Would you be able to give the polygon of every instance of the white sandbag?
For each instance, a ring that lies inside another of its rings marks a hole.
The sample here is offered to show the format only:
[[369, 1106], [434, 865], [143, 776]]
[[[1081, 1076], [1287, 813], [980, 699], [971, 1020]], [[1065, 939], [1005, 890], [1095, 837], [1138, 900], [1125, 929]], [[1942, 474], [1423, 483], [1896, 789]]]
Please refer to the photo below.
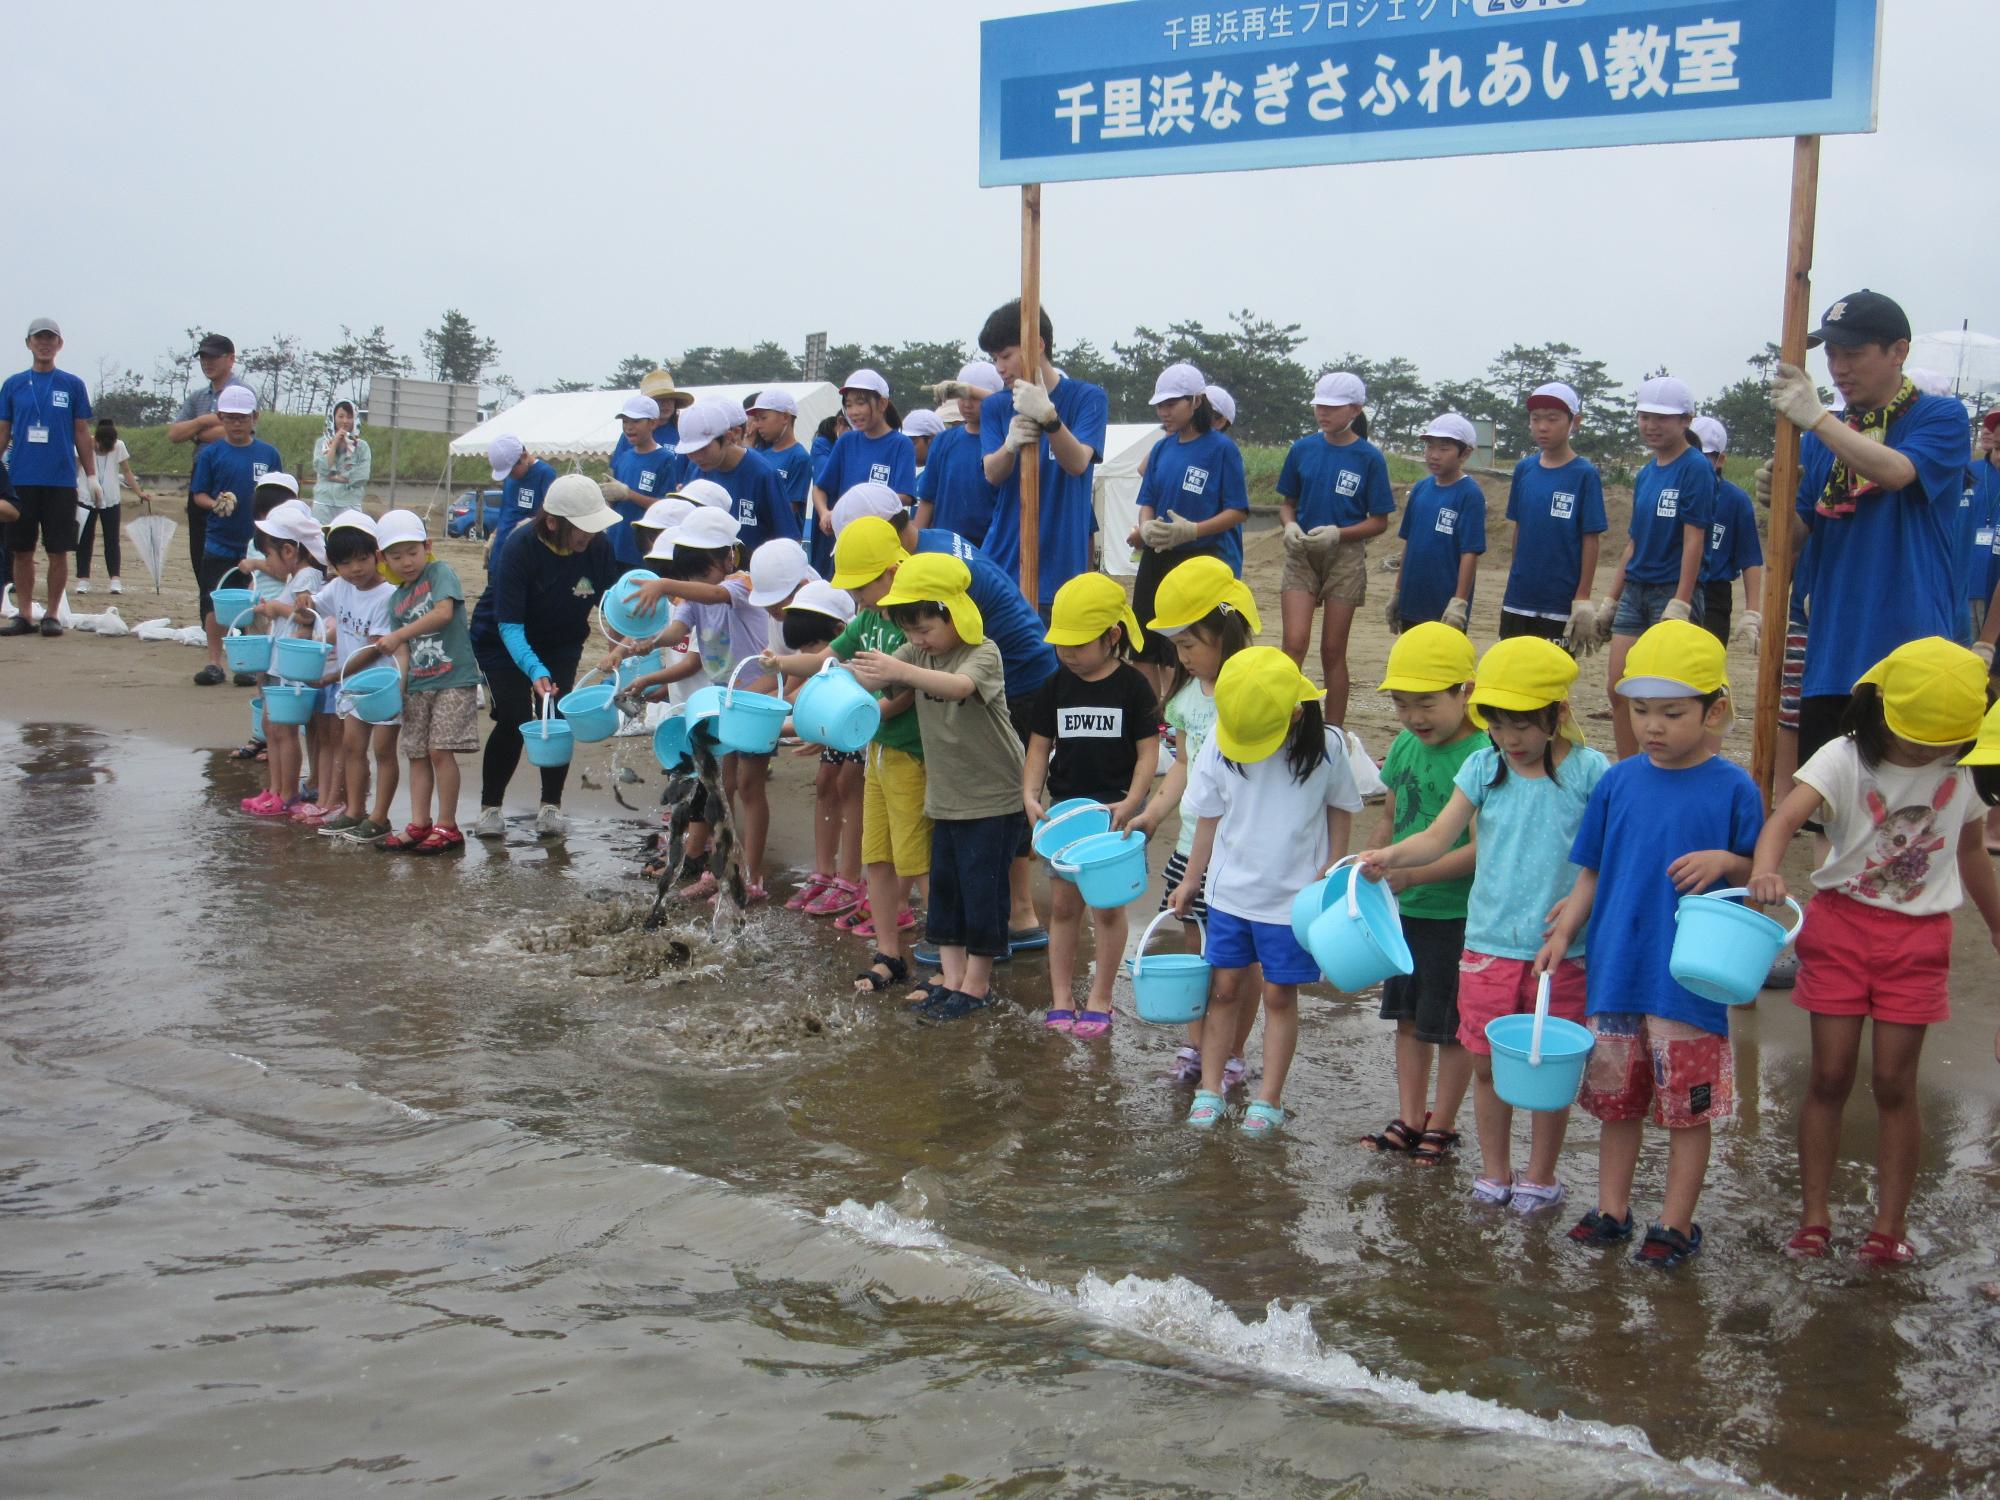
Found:
[[129, 631], [135, 638], [146, 641], [163, 641], [195, 646], [205, 646], [206, 634], [201, 626], [173, 627], [169, 619], [163, 617], [142, 622]]

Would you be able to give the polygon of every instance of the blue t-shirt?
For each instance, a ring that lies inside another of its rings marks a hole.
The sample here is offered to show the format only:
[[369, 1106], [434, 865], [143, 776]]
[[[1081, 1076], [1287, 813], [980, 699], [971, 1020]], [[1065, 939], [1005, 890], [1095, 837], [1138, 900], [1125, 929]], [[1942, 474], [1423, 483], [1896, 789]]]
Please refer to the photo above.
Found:
[[1969, 472], [1975, 495], [1974, 504], [1980, 519], [1977, 534], [1982, 531], [1987, 537], [1987, 552], [1983, 561], [1975, 565], [1968, 586], [1968, 599], [1982, 601], [1989, 601], [1996, 585], [2000, 583], [2000, 471], [1987, 459], [1975, 461]]
[[1964, 590], [1958, 587], [1954, 550], [1966, 452], [1966, 419], [1963, 407], [1951, 397], [1922, 395], [1887, 431], [1887, 442], [1914, 464], [1916, 480], [1905, 489], [1862, 497], [1848, 516], [1823, 516], [1813, 510], [1832, 461], [1824, 444], [1810, 432], [1801, 438], [1800, 473], [1818, 478], [1812, 490], [1801, 482], [1801, 511], [1810, 514], [1816, 546], [1803, 696], [1847, 696], [1861, 675], [1899, 645], [1931, 635], [1953, 638], [1961, 618]]
[[[1038, 605], [1047, 606], [1062, 583], [1091, 569], [1091, 538], [1097, 529], [1093, 493], [1094, 466], [1102, 460], [1109, 413], [1108, 397], [1102, 388], [1077, 379], [1063, 378], [1048, 392], [1058, 417], [1073, 438], [1091, 451], [1092, 459], [1079, 476], [1067, 473], [1056, 460], [1047, 436], [1038, 438], [1039, 496]], [[1002, 572], [1018, 579], [1020, 566], [1020, 472], [1018, 462], [1014, 472], [999, 486], [989, 528], [979, 547]], [[1013, 395], [1010, 389], [989, 396], [981, 406], [981, 456], [1000, 451], [1015, 413]]]
[[984, 537], [989, 528], [998, 490], [985, 479], [980, 436], [955, 423], [933, 441], [926, 466], [919, 477], [917, 498], [932, 504], [931, 521], [936, 528], [969, 537]]
[[1584, 539], [1608, 529], [1601, 480], [1595, 466], [1580, 456], [1556, 467], [1543, 466], [1539, 453], [1517, 462], [1510, 484], [1506, 516], [1515, 526], [1514, 551], [1502, 607], [1509, 612], [1566, 620], [1583, 587], [1582, 558]]
[[227, 517], [208, 512], [204, 549], [207, 555], [241, 560], [250, 544], [254, 529], [252, 496], [265, 474], [282, 469], [280, 454], [273, 445], [255, 438], [238, 448], [225, 439], [204, 445], [197, 455], [189, 492], [207, 494], [212, 498], [228, 492], [236, 495], [236, 506]]
[[1714, 512], [1716, 478], [1709, 458], [1691, 446], [1666, 465], [1650, 459], [1635, 479], [1631, 531], [1633, 554], [1624, 571], [1628, 582], [1659, 586], [1678, 586], [1686, 527], [1702, 532], [1704, 544]]
[[914, 444], [899, 431], [891, 430], [876, 438], [871, 438], [853, 428], [838, 437], [814, 483], [826, 493], [829, 505], [839, 500], [850, 488], [865, 482], [883, 483], [899, 495], [914, 498], [917, 486]]
[[795, 520], [803, 518], [813, 481], [813, 465], [806, 448], [796, 442], [784, 449], [755, 449], [777, 472], [781, 494], [792, 508]]
[[555, 469], [546, 460], [537, 460], [519, 479], [511, 476], [503, 482], [501, 505], [494, 530], [495, 547], [516, 523], [538, 514], [550, 488], [557, 477]]
[[1743, 770], [1717, 755], [1684, 770], [1661, 770], [1645, 755], [1635, 755], [1606, 769], [1591, 795], [1569, 855], [1575, 864], [1598, 872], [1596, 895], [1588, 925], [1588, 1014], [1637, 1013], [1693, 1024], [1715, 1034], [1727, 1035], [1726, 1007], [1692, 993], [1672, 978], [1669, 968], [1680, 895], [1666, 872], [1673, 861], [1689, 853], [1720, 848], [1745, 857], [1752, 854], [1763, 823], [1762, 802], [1754, 783]]
[[1001, 570], [965, 537], [939, 528], [919, 530], [916, 551], [953, 556], [965, 562], [972, 577], [967, 592], [981, 613], [987, 638], [995, 643], [1002, 656], [1006, 692], [1010, 702], [1022, 702], [1052, 676], [1059, 663], [1053, 648], [1046, 643], [1043, 624], [1022, 595], [1015, 578]]
[[608, 502], [623, 519], [603, 533], [611, 542], [614, 554], [623, 566], [631, 568], [642, 566], [643, 554], [631, 524], [640, 520], [652, 503], [677, 489], [682, 461], [669, 448], [659, 447], [643, 455], [630, 446], [621, 454], [613, 454], [611, 474], [635, 493], [635, 499]]
[[831, 454], [834, 443], [833, 438], [816, 433], [811, 443], [809, 455], [813, 485], [818, 485], [827, 460]]
[[[1151, 449], [1137, 504], [1151, 509], [1156, 518], [1165, 519], [1170, 511], [1187, 520], [1198, 522], [1209, 520], [1227, 507], [1248, 514], [1249, 504], [1243, 459], [1239, 448], [1226, 434], [1212, 430], [1184, 441], [1163, 439]], [[1238, 526], [1162, 556], [1168, 564], [1213, 549], [1239, 577], [1242, 570], [1242, 529]]]
[[[677, 410], [675, 415], [657, 425], [654, 429], [655, 441], [670, 453], [674, 452], [679, 440]], [[613, 465], [632, 449], [632, 445], [622, 432], [614, 444], [610, 460]]]
[[[1747, 492], [1734, 484], [1718, 478], [1715, 501], [1699, 578], [1703, 584], [1715, 581], [1735, 581], [1747, 568], [1763, 566], [1763, 557], [1753, 502]], [[1753, 600], [1752, 608], [1761, 608], [1761, 604]]]
[[[1570, 892], [1578, 871], [1570, 852], [1591, 794], [1611, 764], [1600, 751], [1573, 745], [1551, 778], [1522, 776], [1511, 771], [1498, 787], [1491, 786], [1502, 753], [1489, 745], [1472, 754], [1460, 767], [1453, 783], [1477, 811], [1478, 857], [1469, 899], [1464, 946], [1478, 953], [1519, 960], [1532, 960], [1543, 946], [1545, 914]], [[1579, 958], [1586, 952], [1587, 934], [1580, 934], [1565, 956]]]
[[745, 449], [736, 468], [726, 472], [720, 468], [700, 475], [717, 483], [730, 494], [740, 526], [739, 542], [747, 551], [753, 551], [764, 542], [778, 538], [799, 539], [798, 520], [785, 500], [777, 471], [761, 452]]
[[1276, 486], [1278, 495], [1294, 503], [1298, 525], [1309, 531], [1325, 525], [1353, 526], [1372, 515], [1388, 515], [1396, 508], [1386, 462], [1379, 448], [1363, 438], [1338, 446], [1316, 431], [1293, 442], [1286, 456]]
[[1959, 549], [1956, 555], [1957, 570], [1963, 598], [1982, 601], [1990, 597], [1991, 589], [1986, 586], [1991, 564], [1994, 519], [1992, 495], [1985, 490], [1979, 470], [1986, 463], [1982, 460], [1979, 464], [1968, 465], [1965, 472], [1960, 509]]
[[1399, 574], [1398, 607], [1403, 618], [1420, 621], [1440, 620], [1449, 601], [1456, 596], [1461, 558], [1485, 553], [1485, 494], [1477, 482], [1467, 475], [1444, 487], [1433, 477], [1428, 475], [1409, 491], [1398, 534], [1406, 543]]
[[31, 369], [11, 375], [0, 386], [0, 419], [12, 423], [7, 460], [14, 485], [76, 489], [78, 467], [75, 422], [92, 418], [92, 410], [84, 381], [60, 368], [41, 373]]
[[624, 574], [609, 545], [609, 532], [593, 538], [582, 552], [562, 556], [545, 544], [532, 528], [515, 528], [494, 550], [487, 583], [471, 617], [471, 645], [482, 666], [515, 665], [501, 638], [501, 626], [522, 626], [529, 649], [546, 664], [559, 670], [576, 662], [590, 636], [590, 615], [604, 593]]

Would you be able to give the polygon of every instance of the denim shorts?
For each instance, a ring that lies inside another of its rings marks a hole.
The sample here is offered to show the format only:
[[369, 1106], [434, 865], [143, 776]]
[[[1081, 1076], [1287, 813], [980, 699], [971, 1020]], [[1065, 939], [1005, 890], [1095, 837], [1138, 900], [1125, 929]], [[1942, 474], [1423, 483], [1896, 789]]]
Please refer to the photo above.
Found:
[[[1629, 582], [1619, 598], [1613, 625], [1613, 633], [1617, 635], [1636, 636], [1662, 620], [1666, 606], [1676, 597], [1677, 586], [1672, 584], [1649, 584]], [[1701, 589], [1697, 587], [1690, 602], [1691, 622], [1699, 625], [1704, 617], [1705, 598]]]

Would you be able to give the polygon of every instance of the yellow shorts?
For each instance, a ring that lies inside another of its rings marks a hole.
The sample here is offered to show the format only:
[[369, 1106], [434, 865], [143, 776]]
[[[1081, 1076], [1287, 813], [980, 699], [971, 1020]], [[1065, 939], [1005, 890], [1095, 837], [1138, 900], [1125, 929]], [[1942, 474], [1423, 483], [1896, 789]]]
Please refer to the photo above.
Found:
[[861, 853], [864, 864], [892, 863], [898, 876], [909, 877], [928, 875], [931, 861], [932, 824], [925, 812], [926, 776], [923, 762], [907, 753], [871, 743], [866, 749]]

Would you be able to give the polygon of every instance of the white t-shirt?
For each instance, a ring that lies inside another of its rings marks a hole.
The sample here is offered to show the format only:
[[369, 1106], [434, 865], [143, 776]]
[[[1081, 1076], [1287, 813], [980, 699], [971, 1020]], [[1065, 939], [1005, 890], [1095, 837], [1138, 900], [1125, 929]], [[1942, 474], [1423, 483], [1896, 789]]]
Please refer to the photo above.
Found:
[[[273, 597], [279, 602], [290, 606], [301, 593], [318, 594], [324, 586], [324, 574], [318, 569], [308, 564], [285, 579], [278, 580], [279, 588]], [[275, 639], [294, 635], [296, 622], [290, 617], [275, 617], [271, 622], [269, 632]]]
[[1828, 858], [1810, 877], [1815, 889], [1833, 891], [1864, 903], [1918, 917], [1955, 910], [1963, 900], [1957, 853], [1962, 827], [1985, 816], [1985, 806], [1975, 792], [1971, 770], [1944, 762], [1913, 769], [1882, 762], [1871, 770], [1864, 766], [1852, 739], [1844, 736], [1827, 743], [1796, 772], [1798, 780], [1819, 792], [1826, 806], [1823, 821], [1831, 846]]
[[354, 653], [390, 631], [390, 601], [396, 590], [384, 580], [368, 590], [360, 590], [343, 578], [337, 576], [315, 592], [315, 606], [320, 613], [335, 621], [335, 648], [333, 664], [338, 670]]
[[1331, 859], [1325, 813], [1329, 807], [1358, 813], [1362, 806], [1344, 734], [1330, 727], [1325, 736], [1326, 756], [1304, 783], [1293, 778], [1283, 747], [1263, 760], [1234, 769], [1224, 762], [1218, 741], [1211, 737], [1194, 760], [1182, 804], [1184, 816], [1220, 818], [1204, 886], [1208, 906], [1245, 920], [1276, 924], [1289, 924], [1292, 901], [1299, 891], [1319, 877]]
[[[121, 504], [121, 468], [129, 459], [129, 453], [122, 439], [118, 439], [109, 453], [99, 452], [93, 447], [96, 476], [103, 497], [101, 509], [115, 509]], [[87, 506], [90, 502], [87, 494], [80, 497]]]

